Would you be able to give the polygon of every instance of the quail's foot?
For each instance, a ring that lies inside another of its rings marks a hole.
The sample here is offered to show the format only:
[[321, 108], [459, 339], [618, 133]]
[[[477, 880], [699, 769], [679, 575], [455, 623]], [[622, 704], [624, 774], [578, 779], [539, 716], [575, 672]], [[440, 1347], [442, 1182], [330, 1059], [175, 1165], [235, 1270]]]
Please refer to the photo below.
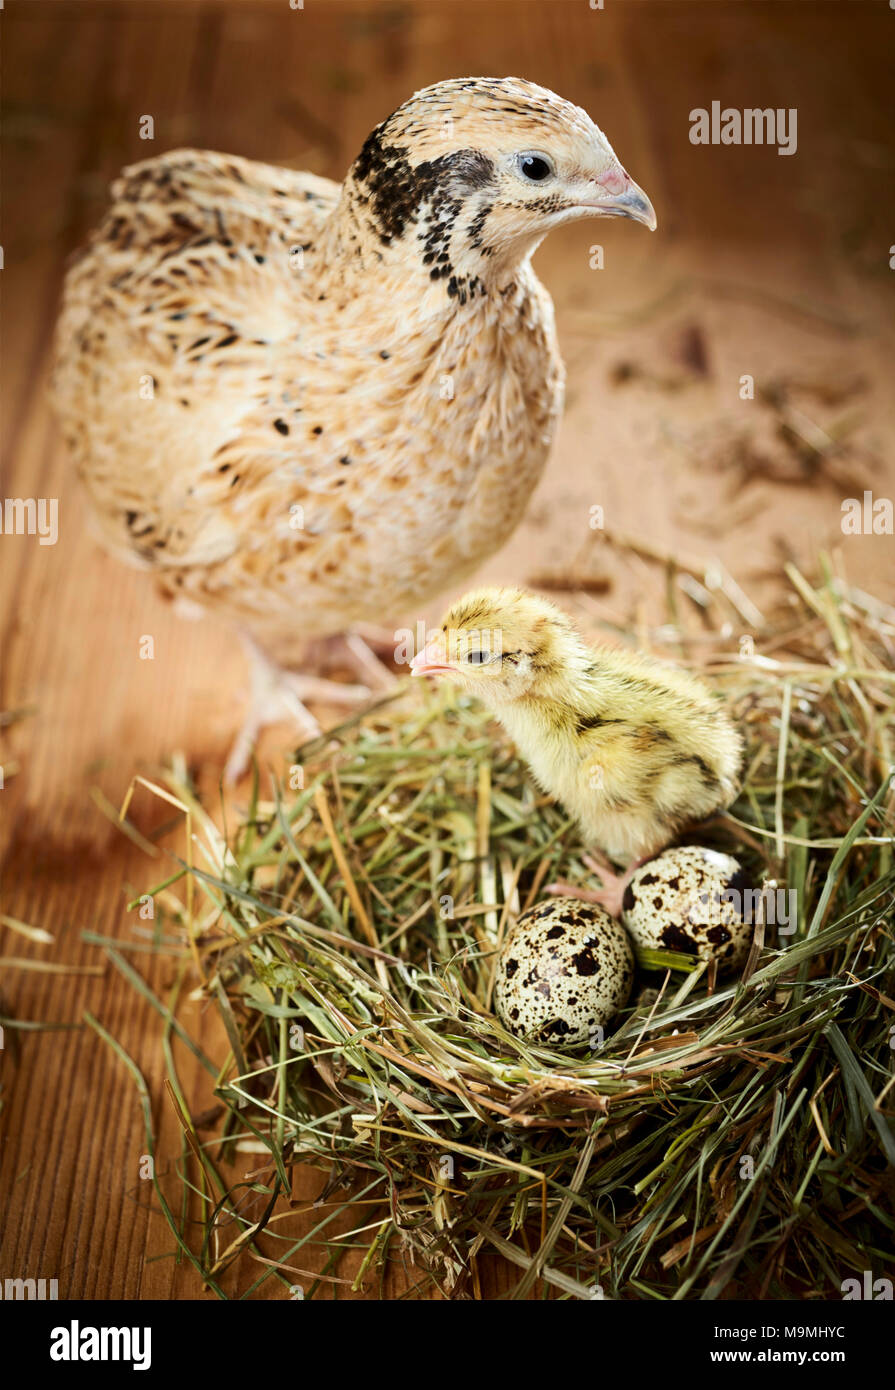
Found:
[[231, 785], [239, 781], [246, 771], [259, 736], [264, 728], [283, 722], [294, 724], [303, 742], [319, 735], [322, 731], [318, 721], [305, 705], [307, 699], [333, 705], [354, 708], [367, 702], [372, 695], [368, 686], [330, 680], [314, 675], [284, 671], [268, 659], [251, 639], [244, 638], [251, 669], [251, 693], [249, 709], [232, 747], [225, 766], [225, 782]]
[[325, 668], [330, 665], [344, 666], [355, 673], [361, 681], [371, 692], [384, 692], [392, 690], [397, 684], [397, 677], [378, 653], [389, 654], [394, 650], [394, 638], [374, 630], [360, 627], [356, 630], [328, 637], [312, 640], [308, 645], [306, 659], [310, 665]]

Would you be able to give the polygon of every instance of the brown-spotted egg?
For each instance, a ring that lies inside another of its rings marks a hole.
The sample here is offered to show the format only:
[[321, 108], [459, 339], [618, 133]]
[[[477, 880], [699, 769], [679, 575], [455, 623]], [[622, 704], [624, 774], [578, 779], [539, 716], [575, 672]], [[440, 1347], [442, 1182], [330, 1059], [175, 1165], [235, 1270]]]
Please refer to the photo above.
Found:
[[624, 929], [604, 909], [567, 896], [539, 903], [521, 914], [499, 953], [493, 998], [497, 1014], [509, 1032], [530, 1041], [572, 1046], [588, 1041], [627, 1001], [633, 984], [635, 965], [633, 951]]
[[701, 960], [717, 960], [723, 969], [735, 968], [744, 962], [753, 936], [751, 879], [736, 859], [728, 854], [698, 846], [683, 846], [668, 849], [638, 868], [628, 882], [623, 899], [622, 921], [638, 948], [655, 950], [660, 949], [696, 956]]

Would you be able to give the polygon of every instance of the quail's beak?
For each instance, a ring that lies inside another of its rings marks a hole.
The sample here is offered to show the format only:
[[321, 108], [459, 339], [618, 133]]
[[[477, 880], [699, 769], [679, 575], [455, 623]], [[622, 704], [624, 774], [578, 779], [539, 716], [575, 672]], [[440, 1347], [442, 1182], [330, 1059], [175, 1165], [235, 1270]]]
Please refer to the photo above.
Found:
[[593, 196], [581, 200], [579, 206], [586, 208], [596, 215], [626, 217], [642, 223], [654, 232], [657, 226], [656, 213], [650, 200], [643, 190], [633, 181], [621, 165], [613, 165], [593, 183]]
[[431, 639], [422, 651], [416, 654], [410, 662], [411, 676], [453, 674], [457, 669], [447, 662], [443, 643], [436, 639]]

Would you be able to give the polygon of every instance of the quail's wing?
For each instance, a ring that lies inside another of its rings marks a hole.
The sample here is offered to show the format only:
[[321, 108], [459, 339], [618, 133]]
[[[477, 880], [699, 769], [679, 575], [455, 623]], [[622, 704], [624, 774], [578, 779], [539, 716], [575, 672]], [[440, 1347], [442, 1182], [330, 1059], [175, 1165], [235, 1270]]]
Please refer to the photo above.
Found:
[[110, 211], [68, 273], [57, 335], [54, 392], [60, 416], [112, 548], [164, 565], [210, 564], [232, 553], [240, 544], [239, 523], [228, 503], [238, 475], [231, 448], [262, 410], [271, 415], [280, 352], [301, 321], [308, 297], [301, 274], [304, 256], [338, 197], [339, 184], [229, 156], [188, 150], [174, 152], [126, 169], [113, 186]]

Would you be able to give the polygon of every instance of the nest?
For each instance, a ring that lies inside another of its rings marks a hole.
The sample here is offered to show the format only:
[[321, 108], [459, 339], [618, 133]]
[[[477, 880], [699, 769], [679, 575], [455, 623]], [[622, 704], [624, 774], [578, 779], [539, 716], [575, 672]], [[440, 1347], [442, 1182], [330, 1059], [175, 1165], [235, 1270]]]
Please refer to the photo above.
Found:
[[[791, 924], [761, 920], [742, 975], [720, 979], [694, 959], [658, 952], [642, 958], [633, 997], [600, 1047], [563, 1051], [519, 1041], [500, 1024], [491, 1007], [496, 952], [516, 917], [553, 877], [589, 884], [577, 834], [561, 809], [538, 790], [501, 730], [476, 705], [414, 688], [302, 750], [271, 802], [253, 802], [233, 834], [222, 838], [183, 776], [167, 775], [165, 796], [185, 810], [203, 857], [180, 863], [189, 894], [175, 899], [168, 882], [156, 894], [226, 1028], [230, 1054], [212, 1060], [225, 1124], [198, 1159], [247, 1138], [270, 1154], [260, 1214], [248, 1219], [232, 1189], [205, 1205], [201, 1239], [162, 1203], [180, 1244], [216, 1291], [221, 1270], [264, 1233], [266, 1262], [273, 1271], [291, 1250], [272, 1222], [298, 1164], [322, 1170], [321, 1196], [362, 1203], [365, 1255], [356, 1286], [396, 1258], [410, 1258], [448, 1297], [480, 1296], [481, 1260], [497, 1253], [517, 1270], [512, 1296], [631, 1299], [838, 1298], [843, 1279], [860, 1275], [892, 1245], [892, 1068], [895, 1010], [883, 977], [891, 963], [893, 675], [894, 612], [828, 573], [816, 588], [793, 570], [788, 598], [746, 655], [728, 656], [729, 628], [700, 669], [728, 700], [748, 739], [744, 791], [710, 837], [798, 905]], [[222, 1211], [240, 1221], [239, 1236], [222, 1251], [213, 1226]], [[337, 1269], [340, 1247], [334, 1240], [326, 1269]], [[272, 1256], [267, 1236], [287, 1247]]]

